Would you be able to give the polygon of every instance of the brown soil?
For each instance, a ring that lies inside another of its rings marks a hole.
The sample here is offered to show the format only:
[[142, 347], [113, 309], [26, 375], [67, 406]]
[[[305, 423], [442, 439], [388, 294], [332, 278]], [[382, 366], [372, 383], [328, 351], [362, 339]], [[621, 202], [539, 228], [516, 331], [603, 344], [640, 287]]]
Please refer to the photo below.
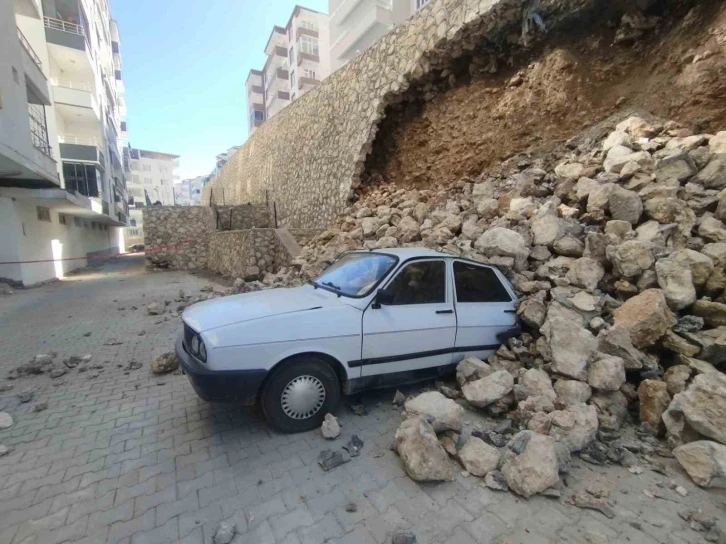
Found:
[[726, 130], [726, 1], [683, 2], [675, 7], [656, 4], [648, 14], [661, 16], [658, 25], [632, 44], [612, 45], [621, 14], [591, 13], [553, 35], [535, 49], [518, 55], [514, 64], [493, 74], [471, 76], [472, 68], [489, 63], [481, 58], [460, 59], [452, 69], [456, 75], [438, 84], [435, 92], [423, 84], [410, 90], [404, 101], [388, 108], [363, 174], [363, 189], [372, 174], [381, 174], [386, 180], [405, 185], [423, 186], [477, 176], [484, 170], [518, 152], [538, 152], [551, 148], [553, 144], [624, 109], [642, 109], [664, 118], [674, 120], [699, 132]]

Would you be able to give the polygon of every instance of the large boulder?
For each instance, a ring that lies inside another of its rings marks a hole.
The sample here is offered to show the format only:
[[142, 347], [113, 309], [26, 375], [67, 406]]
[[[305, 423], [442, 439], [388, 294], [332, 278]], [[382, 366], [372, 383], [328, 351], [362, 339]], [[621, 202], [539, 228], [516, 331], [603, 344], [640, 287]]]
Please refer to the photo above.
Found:
[[657, 435], [661, 435], [664, 429], [664, 424], [662, 420], [662, 415], [669, 406], [671, 399], [667, 389], [667, 384], [663, 381], [650, 379], [646, 379], [641, 382], [638, 388], [638, 393], [640, 416], [641, 423], [647, 423], [652, 431]]
[[655, 267], [658, 283], [662, 290], [668, 304], [670, 308], [676, 311], [684, 309], [694, 303], [696, 299], [696, 290], [694, 284], [690, 267], [686, 264], [669, 258], [658, 259]]
[[506, 256], [513, 257], [518, 265], [523, 265], [529, 254], [529, 250], [521, 234], [512, 230], [500, 227], [494, 227], [484, 232], [476, 241], [474, 246], [486, 256], [490, 257], [497, 256]]
[[617, 186], [610, 195], [608, 201], [608, 205], [612, 219], [626, 221], [631, 224], [637, 224], [643, 210], [643, 205], [640, 196], [635, 192]]
[[714, 155], [710, 162], [692, 179], [708, 189], [715, 189], [719, 190], [726, 187], [726, 154], [721, 154], [719, 155]]
[[596, 407], [598, 416], [599, 428], [610, 430], [615, 430], [619, 429], [627, 418], [628, 410], [628, 401], [624, 394], [620, 391], [604, 393], [598, 392], [591, 397], [590, 404]]
[[593, 388], [603, 392], [610, 392], [619, 390], [626, 380], [625, 367], [623, 359], [619, 357], [610, 355], [600, 354], [589, 364], [587, 382]]
[[563, 444], [572, 452], [576, 452], [580, 451], [589, 445], [595, 438], [598, 428], [598, 415], [595, 406], [580, 403], [571, 405], [563, 410], [554, 411], [550, 414], [552, 424], [549, 435], [558, 442]]
[[453, 479], [454, 472], [447, 453], [439, 442], [432, 426], [423, 417], [415, 417], [404, 420], [395, 434], [395, 448], [402, 460], [407, 474], [416, 481], [449, 481]]
[[552, 246], [555, 241], [564, 235], [565, 231], [565, 222], [557, 216], [556, 202], [551, 200], [540, 208], [532, 219], [530, 227], [532, 232], [534, 245]]
[[431, 424], [436, 432], [448, 430], [459, 431], [461, 430], [464, 409], [452, 400], [447, 398], [437, 391], [431, 391], [422, 393], [415, 397], [406, 401], [404, 407], [408, 416], [430, 416], [434, 419]]
[[458, 452], [459, 459], [466, 470], [473, 475], [482, 477], [492, 471], [497, 469], [500, 458], [500, 454], [498, 450], [477, 437], [471, 436]]
[[600, 331], [597, 338], [598, 342], [598, 350], [607, 354], [619, 357], [624, 361], [625, 370], [639, 370], [643, 368], [644, 364], [645, 354], [634, 347], [632, 341], [629, 330], [623, 326], [615, 326], [608, 329]]
[[559, 463], [555, 441], [549, 437], [526, 430], [515, 435], [509, 443], [503, 457], [502, 472], [510, 489], [516, 493], [526, 498], [546, 490], [559, 482]]
[[589, 331], [578, 323], [559, 317], [554, 317], [547, 320], [541, 329], [550, 347], [552, 361], [551, 370], [557, 374], [583, 381], [587, 380], [587, 366], [597, 347], [597, 341]]
[[673, 396], [684, 391], [692, 373], [691, 369], [688, 365], [678, 364], [670, 367], [666, 370], [663, 376], [669, 395]]
[[559, 379], [554, 385], [554, 389], [557, 395], [556, 399], [559, 406], [566, 407], [575, 404], [585, 403], [592, 397], [592, 391], [590, 387], [587, 383], [577, 380]]
[[150, 363], [150, 368], [153, 374], [163, 374], [174, 371], [178, 368], [179, 364], [178, 360], [174, 352], [167, 352], [156, 358]]
[[692, 441], [702, 435], [726, 445], [726, 375], [720, 372], [712, 372], [697, 375], [693, 380], [690, 386], [683, 392], [675, 395], [668, 408], [662, 416], [671, 442], [677, 444], [684, 442]]
[[726, 446], [711, 441], [701, 440], [682, 445], [673, 450], [674, 456], [697, 485], [704, 487], [713, 487], [726, 488]]
[[612, 255], [612, 261], [614, 268], [618, 275], [626, 278], [637, 277], [652, 266], [654, 262], [651, 243], [635, 240], [631, 240], [618, 245]]
[[719, 303], [701, 299], [695, 302], [692, 309], [692, 313], [703, 318], [707, 325], [714, 327], [726, 326], [726, 304]]
[[583, 257], [573, 261], [566, 275], [566, 279], [569, 280], [572, 285], [592, 291], [596, 289], [599, 282], [603, 277], [605, 272], [601, 263], [597, 260], [587, 257]]
[[690, 269], [693, 282], [696, 286], [704, 286], [714, 270], [714, 264], [711, 258], [700, 252], [690, 249], [681, 249], [672, 253], [669, 257], [669, 260], [687, 265]]
[[676, 324], [676, 320], [668, 306], [662, 291], [655, 289], [647, 289], [638, 295], [631, 298], [613, 312], [615, 325], [625, 327], [629, 329], [633, 345], [638, 348], [651, 346], [671, 327]]
[[408, 216], [402, 218], [396, 227], [397, 231], [397, 236], [400, 242], [405, 243], [417, 240], [419, 236], [420, 227], [417, 221], [412, 216]]
[[547, 372], [541, 369], [535, 368], [530, 368], [522, 376], [520, 380], [520, 384], [526, 391], [528, 396], [543, 396], [553, 400], [556, 398], [556, 394], [551, 382], [551, 380]]
[[688, 206], [687, 202], [677, 198], [671, 197], [659, 197], [647, 200], [645, 204], [645, 211], [646, 215], [662, 224], [677, 224], [679, 230], [683, 235], [690, 236], [691, 230], [696, 222], [696, 216], [694, 211]]
[[483, 378], [465, 384], [462, 388], [462, 392], [467, 401], [473, 405], [479, 407], [485, 407], [500, 400], [512, 391], [514, 384], [514, 380], [511, 374], [505, 370], [499, 370]]
[[463, 387], [466, 383], [483, 378], [494, 372], [494, 369], [488, 364], [475, 357], [467, 357], [458, 364], [456, 370], [456, 378], [460, 387]]

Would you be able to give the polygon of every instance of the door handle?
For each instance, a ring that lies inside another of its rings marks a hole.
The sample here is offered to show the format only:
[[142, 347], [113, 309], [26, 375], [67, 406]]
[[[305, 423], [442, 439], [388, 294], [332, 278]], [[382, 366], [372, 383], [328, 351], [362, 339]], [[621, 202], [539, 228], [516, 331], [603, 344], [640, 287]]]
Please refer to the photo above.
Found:
[[450, 309], [448, 310], [440, 310], [436, 311], [436, 314], [452, 314], [453, 312], [454, 311]]

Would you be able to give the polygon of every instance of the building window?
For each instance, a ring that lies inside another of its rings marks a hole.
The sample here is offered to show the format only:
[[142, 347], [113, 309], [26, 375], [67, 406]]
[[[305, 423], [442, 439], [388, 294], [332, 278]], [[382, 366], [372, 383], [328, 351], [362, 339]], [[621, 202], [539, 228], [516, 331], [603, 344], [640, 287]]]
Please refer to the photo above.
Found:
[[299, 40], [299, 47], [301, 52], [312, 55], [319, 55], [318, 39], [312, 36], [302, 35]]
[[312, 79], [316, 79], [316, 74], [314, 70], [304, 69], [304, 77]]
[[151, 165], [145, 164], [143, 164], [142, 167], [143, 167], [143, 171], [151, 171]]
[[103, 231], [108, 231], [108, 226], [104, 224], [102, 226]]
[[37, 216], [38, 220], [42, 221], [51, 222], [50, 212], [49, 208], [40, 206], [36, 206], [37, 212]]
[[290, 77], [291, 87], [293, 90], [295, 87], [295, 73], [294, 71], [290, 73]]
[[59, 213], [59, 224], [68, 226], [68, 224], [66, 215], [62, 213]]
[[95, 222], [91, 222], [91, 226], [92, 230], [96, 230], [97, 226], [97, 223]]
[[427, 4], [429, 0], [416, 0], [416, 8], [417, 10], [420, 9]]
[[81, 219], [77, 217], [74, 217], [74, 225], [77, 227], [82, 227], [83, 224]]
[[88, 165], [80, 163], [63, 162], [63, 174], [65, 181], [66, 190], [79, 193], [88, 197], [99, 197], [98, 182], [100, 175], [96, 168], [92, 165]]
[[316, 24], [312, 22], [303, 20], [301, 20], [299, 24], [300, 27], [309, 30], [313, 31], [317, 31], [318, 29]]
[[151, 185], [152, 183], [152, 178], [146, 177], [144, 179], [144, 183], [148, 185]]
[[132, 174], [132, 183], [139, 183], [140, 181], [140, 179], [138, 175], [136, 174]]
[[292, 47], [290, 47], [289, 52], [289, 61], [291, 66], [295, 65], [294, 64], [294, 48]]
[[135, 227], [137, 226], [137, 222], [136, 219], [131, 219], [130, 221], [130, 225], [133, 227]]
[[250, 115], [251, 120], [254, 121], [263, 121], [264, 119], [264, 112], [262, 111], [257, 110], [253, 110]]

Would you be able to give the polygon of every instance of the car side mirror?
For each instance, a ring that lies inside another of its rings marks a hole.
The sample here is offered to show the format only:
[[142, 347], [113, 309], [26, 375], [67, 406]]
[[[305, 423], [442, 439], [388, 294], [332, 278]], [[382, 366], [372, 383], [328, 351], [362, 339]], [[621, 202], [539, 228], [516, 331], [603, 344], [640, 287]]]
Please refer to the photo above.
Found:
[[391, 305], [393, 302], [393, 293], [386, 289], [379, 289], [377, 292], [374, 300], [373, 309], [380, 309], [381, 305]]

